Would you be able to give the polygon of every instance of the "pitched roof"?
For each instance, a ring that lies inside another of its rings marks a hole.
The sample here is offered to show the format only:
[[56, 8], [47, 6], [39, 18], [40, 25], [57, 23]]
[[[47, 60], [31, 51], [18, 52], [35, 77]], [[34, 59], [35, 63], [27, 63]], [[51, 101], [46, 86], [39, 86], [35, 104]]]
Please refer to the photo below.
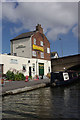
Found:
[[11, 41], [20, 39], [27, 38], [34, 34], [36, 31], [33, 31], [29, 32], [23, 33], [12, 39]]

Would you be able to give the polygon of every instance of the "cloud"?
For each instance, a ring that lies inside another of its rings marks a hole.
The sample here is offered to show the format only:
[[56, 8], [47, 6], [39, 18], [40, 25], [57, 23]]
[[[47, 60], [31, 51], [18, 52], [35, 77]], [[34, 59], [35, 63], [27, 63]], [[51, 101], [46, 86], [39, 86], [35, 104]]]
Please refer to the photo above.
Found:
[[4, 19], [11, 22], [15, 24], [21, 23], [21, 27], [17, 28], [19, 27], [15, 27], [14, 26], [13, 31], [17, 33], [18, 32], [24, 29], [30, 30], [34, 30], [36, 25], [36, 24], [40, 23], [44, 29], [44, 32], [47, 33], [47, 37], [50, 39], [55, 40], [58, 34], [66, 34], [74, 25], [78, 23], [78, 3], [70, 2], [64, 3], [66, 2], [43, 2], [45, 3], [38, 2], [34, 3], [36, 2], [31, 3], [29, 2], [24, 3], [26, 2], [19, 2], [16, 6], [16, 3], [3, 3], [2, 10], [3, 15], [3, 19]]
[[2, 2], [79, 2], [79, 0], [2, 0]]
[[60, 34], [64, 34], [68, 33], [69, 29], [70, 28], [62, 27], [59, 26], [57, 27], [54, 29], [55, 28], [51, 29], [51, 31], [47, 33], [47, 35], [48, 39], [55, 40], [56, 40], [58, 35]]
[[75, 26], [72, 30], [72, 31], [76, 38], [77, 36], [78, 38], [78, 26]]
[[2, 18], [2, 3], [0, 1], [0, 21]]

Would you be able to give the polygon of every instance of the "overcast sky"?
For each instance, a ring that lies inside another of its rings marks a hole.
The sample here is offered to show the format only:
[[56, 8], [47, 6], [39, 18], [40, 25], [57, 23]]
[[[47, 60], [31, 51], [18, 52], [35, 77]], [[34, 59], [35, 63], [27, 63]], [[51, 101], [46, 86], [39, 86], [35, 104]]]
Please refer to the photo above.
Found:
[[[6, 51], [4, 48], [3, 52], [9, 52], [10, 47], [9, 45], [11, 43], [9, 43], [11, 38], [15, 37], [21, 33], [28, 31], [36, 30], [35, 29], [35, 27], [39, 22], [43, 28], [44, 32], [44, 33], [47, 37], [50, 42], [51, 46], [51, 51], [57, 51], [60, 55], [61, 57], [61, 53], [59, 37], [61, 37], [63, 46], [64, 56], [67, 55], [72, 54], [76, 54], [78, 51], [78, 37], [77, 39], [78, 33], [78, 3], [76, 2], [29, 2], [31, 3], [27, 2], [3, 2], [2, 5], [2, 14], [3, 22], [2, 26], [3, 30], [2, 29], [3, 34], [1, 35], [4, 35], [2, 40], [4, 41], [2, 42], [8, 43], [9, 48], [8, 46]], [[5, 45], [6, 44], [3, 44], [3, 49]], [[71, 44], [71, 48], [70, 46]], [[75, 46], [75, 50], [74, 48]], [[64, 49], [65, 47], [65, 51]]]

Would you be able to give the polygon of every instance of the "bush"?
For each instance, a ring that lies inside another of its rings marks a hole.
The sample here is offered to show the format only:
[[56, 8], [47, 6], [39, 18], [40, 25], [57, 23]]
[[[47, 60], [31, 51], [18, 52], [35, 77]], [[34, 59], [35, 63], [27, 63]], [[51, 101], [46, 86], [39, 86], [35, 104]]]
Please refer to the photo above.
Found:
[[14, 79], [15, 80], [19, 80], [19, 75], [17, 74], [13, 75], [15, 76]]
[[6, 78], [6, 74], [1, 74], [3, 75], [1, 76]]
[[18, 74], [19, 80], [25, 80], [25, 76], [21, 73]]
[[31, 79], [32, 79], [32, 76], [27, 77]]
[[25, 80], [25, 76], [21, 73], [18, 73], [18, 72], [14, 74], [14, 73], [9, 70], [6, 74], [6, 75], [7, 80]]
[[9, 80], [14, 80], [14, 73], [10, 71], [7, 71], [6, 75], [6, 79]]

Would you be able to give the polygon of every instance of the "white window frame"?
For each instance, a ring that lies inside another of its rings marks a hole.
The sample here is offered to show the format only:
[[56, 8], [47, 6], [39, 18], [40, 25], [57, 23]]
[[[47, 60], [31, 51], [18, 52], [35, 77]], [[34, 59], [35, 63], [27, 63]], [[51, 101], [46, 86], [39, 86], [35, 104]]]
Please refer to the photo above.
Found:
[[48, 67], [48, 73], [50, 73], [50, 67]]
[[44, 58], [44, 54], [45, 53], [41, 52], [41, 58]]
[[36, 45], [36, 38], [34, 38], [34, 45]]
[[35, 72], [35, 63], [33, 63], [33, 72]]
[[47, 48], [47, 53], [50, 53], [50, 48]]
[[40, 45], [43, 46], [43, 41], [40, 41]]
[[36, 57], [36, 51], [32, 51], [32, 56]]

